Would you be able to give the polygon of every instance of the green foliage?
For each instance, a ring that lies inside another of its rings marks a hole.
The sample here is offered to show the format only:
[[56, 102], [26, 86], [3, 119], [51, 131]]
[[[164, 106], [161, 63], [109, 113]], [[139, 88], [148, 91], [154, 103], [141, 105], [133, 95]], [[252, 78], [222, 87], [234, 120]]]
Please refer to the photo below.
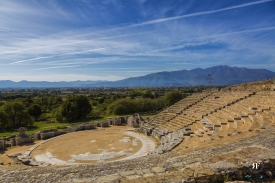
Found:
[[133, 113], [134, 104], [132, 100], [128, 99], [119, 99], [108, 106], [108, 113], [110, 114], [114, 114], [118, 115], [127, 114]]
[[105, 109], [103, 108], [97, 108], [93, 109], [90, 115], [95, 118], [102, 117], [106, 115]]
[[108, 106], [108, 114], [122, 115], [125, 114], [132, 114], [137, 112], [156, 111], [164, 107], [164, 103], [163, 99], [159, 98], [160, 99], [145, 99], [141, 98], [133, 99], [125, 98], [127, 99], [120, 99], [112, 103]]
[[147, 89], [142, 92], [142, 97], [145, 98], [149, 98], [153, 99], [154, 97], [153, 93], [149, 90]]
[[34, 121], [33, 120], [33, 119], [29, 114], [24, 104], [20, 101], [12, 101], [5, 103], [2, 107], [2, 113], [1, 111], [2, 118], [6, 120], [5, 127], [18, 127], [32, 125]]
[[0, 110], [0, 126], [2, 129], [8, 126], [7, 120], [8, 122], [8, 117], [6, 113], [5, 112]]
[[[183, 93], [183, 95], [188, 95], [195, 92], [200, 92], [208, 87], [203, 86], [198, 86], [194, 87], [152, 87], [130, 88], [126, 87], [114, 88], [69, 88], [64, 91], [64, 89], [57, 88], [43, 89], [12, 89], [8, 91], [0, 92], [0, 129], [12, 130], [19, 126], [32, 123], [34, 118], [38, 121], [42, 122], [51, 120], [52, 121], [59, 121], [63, 124], [67, 121], [72, 121], [84, 118], [87, 116], [94, 118], [99, 118], [106, 117], [107, 114], [115, 115], [130, 114], [137, 112], [156, 112], [168, 105], [172, 105], [177, 100], [173, 100], [167, 96], [163, 97], [165, 94], [176, 91]], [[85, 108], [88, 111], [81, 112], [78, 106], [83, 106], [69, 98], [77, 97], [72, 94], [75, 93], [85, 93], [85, 95], [89, 96], [89, 102], [93, 108], [92, 112], [89, 106]], [[43, 113], [39, 116], [40, 112], [35, 110], [35, 105], [39, 105]], [[19, 106], [15, 105], [10, 108], [10, 102], [20, 103]], [[17, 111], [11, 114], [11, 112], [14, 108]], [[19, 119], [19, 116], [23, 117], [25, 119]], [[66, 104], [62, 102], [67, 100]]]
[[53, 110], [53, 117], [59, 122], [63, 122], [64, 120], [64, 118], [62, 114], [62, 107], [59, 107]]
[[98, 100], [98, 103], [101, 104], [104, 102], [105, 98], [104, 97], [100, 97]]
[[134, 112], [133, 109], [129, 108], [127, 108], [124, 106], [120, 104], [121, 105], [118, 105], [114, 108], [113, 113], [113, 114], [118, 115], [129, 114]]
[[41, 106], [37, 104], [33, 104], [29, 107], [28, 112], [36, 121], [40, 116], [41, 116], [42, 112]]
[[72, 96], [68, 98], [67, 99], [63, 104], [61, 110], [61, 114], [67, 121], [71, 121], [84, 118], [90, 113], [92, 109], [88, 99], [86, 96], [82, 95], [77, 95], [79, 96]]
[[154, 98], [158, 98], [159, 96], [159, 94], [157, 93], [153, 93], [154, 97]]
[[225, 175], [224, 176], [224, 183], [228, 182], [229, 180], [229, 175], [227, 174]]
[[168, 106], [172, 105], [183, 98], [183, 96], [180, 92], [176, 91], [172, 91], [174, 92], [170, 92], [165, 96], [164, 101], [165, 99], [165, 104]]

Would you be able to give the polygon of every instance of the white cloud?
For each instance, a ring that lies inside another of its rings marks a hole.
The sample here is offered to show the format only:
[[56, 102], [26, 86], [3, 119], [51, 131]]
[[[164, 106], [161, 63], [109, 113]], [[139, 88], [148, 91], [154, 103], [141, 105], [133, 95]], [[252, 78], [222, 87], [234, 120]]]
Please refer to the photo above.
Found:
[[[251, 60], [251, 65], [260, 58], [264, 58], [266, 63], [275, 57], [274, 48], [274, 43], [272, 37], [260, 38], [262, 33], [267, 36], [272, 34], [275, 29], [274, 24], [261, 24], [239, 27], [236, 28], [234, 24], [221, 21], [217, 24], [199, 23], [201, 21], [189, 23], [185, 18], [190, 17], [204, 18], [208, 16], [201, 16], [255, 5], [270, 2], [273, 0], [264, 0], [208, 11], [202, 11], [195, 13], [190, 13], [185, 15], [151, 20], [140, 23], [133, 23], [127, 22], [123, 25], [113, 25], [108, 28], [102, 27], [94, 27], [74, 29], [70, 30], [61, 23], [65, 19], [74, 22], [76, 18], [66, 10], [59, 6], [56, 1], [51, 1], [52, 5], [41, 6], [41, 1], [37, 1], [37, 5], [33, 5], [19, 1], [17, 3], [6, 1], [0, 9], [0, 17], [8, 17], [8, 19], [0, 19], [0, 30], [4, 32], [0, 36], [0, 72], [7, 70], [13, 70], [15, 75], [25, 72], [41, 72], [41, 74], [46, 72], [63, 73], [68, 70], [77, 75], [82, 74], [79, 70], [88, 69], [94, 65], [98, 67], [109, 67], [108, 63], [112, 64], [116, 63], [126, 67], [137, 67], [142, 63], [149, 63], [146, 65], [155, 67], [152, 71], [162, 70], [174, 68], [178, 68], [179, 63], [188, 65], [188, 68], [195, 67], [199, 64], [206, 65], [214, 65], [220, 63], [236, 63], [238, 59]], [[208, 50], [191, 49], [189, 48], [210, 45], [213, 43], [220, 43], [225, 46], [222, 49]], [[133, 71], [131, 70], [120, 73], [117, 70], [111, 71], [109, 73], [132, 76]], [[43, 20], [52, 21], [55, 17], [61, 25], [53, 23], [53, 27], [46, 23], [43, 26]], [[161, 15], [156, 17], [163, 17], [172, 7], [160, 9]], [[19, 11], [14, 13], [13, 5]], [[142, 73], [142, 70], [136, 70], [135, 73]], [[169, 62], [177, 64], [169, 66]], [[93, 74], [98, 76], [99, 72]], [[15, 32], [9, 32], [10, 29]], [[86, 2], [91, 6], [90, 2]], [[1, 79], [6, 78], [1, 76]]]
[[258, 4], [274, 1], [275, 0], [261, 0], [259, 1], [258, 1], [242, 4], [234, 6], [218, 9], [216, 10], [206, 11], [194, 13], [178, 16], [171, 17], [167, 18], [157, 19], [141, 23], [137, 24], [133, 24], [132, 26], [142, 26], [147, 25], [156, 24], [169, 21], [181, 19], [191, 17], [210, 14], [226, 11], [241, 8]]

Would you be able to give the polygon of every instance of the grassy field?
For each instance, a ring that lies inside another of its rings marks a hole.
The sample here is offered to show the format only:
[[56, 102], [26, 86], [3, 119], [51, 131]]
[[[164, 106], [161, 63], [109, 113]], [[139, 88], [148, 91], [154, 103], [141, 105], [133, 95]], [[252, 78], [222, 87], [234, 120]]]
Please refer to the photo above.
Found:
[[[27, 134], [33, 134], [37, 132], [42, 130], [59, 129], [65, 129], [67, 125], [68, 126], [71, 126], [79, 124], [88, 123], [93, 123], [97, 121], [103, 121], [109, 118], [112, 118], [109, 116], [105, 117], [99, 118], [89, 118], [73, 122], [70, 123], [66, 122], [61, 123], [57, 122], [53, 122], [45, 121], [35, 122], [33, 126], [27, 126]], [[4, 137], [4, 136], [8, 137], [14, 134], [18, 135], [17, 134], [19, 133], [16, 131], [6, 131], [8, 132], [4, 132], [0, 133], [0, 138]]]
[[[93, 123], [99, 121], [105, 121], [105, 120], [117, 117], [119, 116], [108, 116], [97, 118], [88, 118], [73, 122], [69, 123], [65, 122], [64, 123], [44, 121], [39, 122], [35, 122], [33, 126], [29, 126], [28, 125], [26, 134], [33, 134], [37, 132], [42, 130], [59, 129], [65, 129], [67, 125], [68, 126], [71, 126], [79, 124], [88, 123]], [[17, 135], [19, 133], [16, 131], [6, 131], [8, 132], [4, 132], [0, 133], [0, 138], [4, 137], [8, 137], [13, 135], [13, 134]], [[150, 118], [155, 115], [153, 114], [145, 114], [147, 115], [142, 115], [142, 116], [144, 120], [148, 117]]]

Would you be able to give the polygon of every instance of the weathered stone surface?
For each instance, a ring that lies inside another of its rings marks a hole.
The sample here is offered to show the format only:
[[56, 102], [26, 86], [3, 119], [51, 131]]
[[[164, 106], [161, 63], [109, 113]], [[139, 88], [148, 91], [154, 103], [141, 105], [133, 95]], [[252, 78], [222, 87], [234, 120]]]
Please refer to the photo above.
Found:
[[93, 181], [89, 179], [85, 179], [87, 178], [83, 179], [73, 179], [73, 181], [71, 182], [76, 183], [92, 183]]
[[17, 154], [8, 155], [8, 157], [14, 158], [22, 155], [22, 153], [15, 153]]
[[127, 125], [133, 127], [140, 127], [138, 126], [143, 125], [144, 121], [141, 116], [137, 113], [134, 114], [134, 115], [127, 118]]
[[135, 180], [140, 178], [142, 176], [136, 175], [130, 175], [125, 177], [129, 180]]
[[270, 171], [265, 171], [265, 175], [266, 173], [267, 177], [272, 178], [273, 176], [272, 172]]
[[144, 173], [140, 170], [134, 170], [136, 174], [141, 175]]
[[144, 174], [149, 173], [151, 173], [151, 170], [149, 169], [142, 169], [142, 171]]
[[126, 172], [120, 172], [119, 174], [124, 177], [126, 176], [135, 174], [135, 171], [128, 171]]
[[39, 166], [41, 164], [39, 162], [32, 160], [31, 160], [29, 164], [31, 166]]
[[147, 173], [142, 176], [145, 177], [145, 178], [154, 176], [154, 174], [152, 173]]
[[98, 183], [106, 183], [115, 182], [115, 181], [120, 179], [122, 177], [118, 174], [110, 174], [112, 175], [103, 176], [99, 178], [95, 181], [93, 182]]
[[165, 172], [166, 169], [162, 167], [153, 167], [151, 170], [156, 173], [160, 173]]
[[[36, 139], [40, 139], [43, 140], [57, 136], [62, 135], [66, 133], [64, 130], [45, 130], [41, 131], [35, 134]], [[68, 128], [69, 131], [74, 131], [73, 128], [69, 127]], [[75, 127], [76, 129], [78, 128], [76, 127]]]
[[[234, 164], [224, 161], [220, 161], [215, 163], [209, 164], [208, 163], [208, 167], [212, 169], [217, 171], [226, 170], [234, 170], [238, 168], [238, 166]], [[238, 171], [237, 173], [239, 173]]]
[[32, 161], [29, 159], [21, 159], [21, 162], [27, 165]]

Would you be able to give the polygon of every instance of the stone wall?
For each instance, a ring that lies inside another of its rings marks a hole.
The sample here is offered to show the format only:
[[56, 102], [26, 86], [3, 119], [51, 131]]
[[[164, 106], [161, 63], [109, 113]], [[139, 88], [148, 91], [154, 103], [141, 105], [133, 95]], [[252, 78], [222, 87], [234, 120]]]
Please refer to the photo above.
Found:
[[151, 126], [141, 126], [138, 130], [148, 136], [151, 135], [160, 140], [161, 142], [161, 144], [158, 148], [149, 154], [162, 154], [170, 151], [183, 141], [184, 137], [184, 136], [189, 135], [194, 133], [188, 128], [184, 128], [175, 132], [171, 133], [172, 132], [167, 131]]
[[4, 150], [6, 148], [5, 144], [5, 140], [0, 140], [0, 150]]
[[15, 138], [10, 138], [10, 145], [12, 146], [16, 146], [16, 143]]
[[117, 118], [114, 118], [110, 120], [109, 121], [110, 125], [117, 125], [115, 126], [119, 125], [122, 125], [122, 122], [125, 122], [125, 118], [124, 120], [125, 117], [121, 117]]
[[25, 143], [33, 142], [34, 138], [32, 135], [29, 135], [25, 134], [25, 131], [28, 129], [24, 127], [20, 127], [17, 131], [20, 133], [16, 136], [17, 135], [13, 135], [4, 139], [0, 139], [0, 150], [3, 150], [7, 148], [7, 147], [21, 145]]
[[53, 132], [40, 132], [41, 141], [42, 140], [43, 140], [54, 137], [55, 136], [55, 132], [51, 131]]
[[69, 126], [67, 129], [68, 132], [72, 132], [86, 130], [96, 129], [97, 124], [93, 124], [85, 123], [84, 124], [73, 126]]
[[140, 115], [141, 114], [136, 113], [132, 116], [127, 117], [127, 126], [136, 127], [142, 126], [144, 123], [144, 121]]
[[66, 131], [62, 130], [45, 130], [41, 131], [35, 134], [34, 137], [34, 138], [39, 140], [43, 140], [57, 136], [61, 135], [66, 133]]
[[17, 136], [15, 137], [13, 137], [9, 138], [9, 141], [5, 139], [4, 141], [4, 139], [0, 140], [0, 150], [3, 150], [7, 148], [7, 147], [21, 145], [25, 143], [33, 142], [34, 138], [33, 136], [27, 136], [23, 137]]
[[15, 140], [15, 145], [21, 145], [25, 143], [33, 142], [33, 137], [29, 136], [25, 137], [18, 137], [20, 136], [14, 138]]
[[101, 124], [101, 127], [109, 127], [110, 125], [108, 121], [104, 122], [99, 123]]
[[[108, 121], [110, 125], [116, 125], [114, 126], [125, 125], [126, 124], [127, 126], [127, 120], [132, 116], [120, 116], [122, 117], [114, 118], [113, 118], [109, 120]], [[133, 119], [135, 118], [131, 118], [131, 120]]]

